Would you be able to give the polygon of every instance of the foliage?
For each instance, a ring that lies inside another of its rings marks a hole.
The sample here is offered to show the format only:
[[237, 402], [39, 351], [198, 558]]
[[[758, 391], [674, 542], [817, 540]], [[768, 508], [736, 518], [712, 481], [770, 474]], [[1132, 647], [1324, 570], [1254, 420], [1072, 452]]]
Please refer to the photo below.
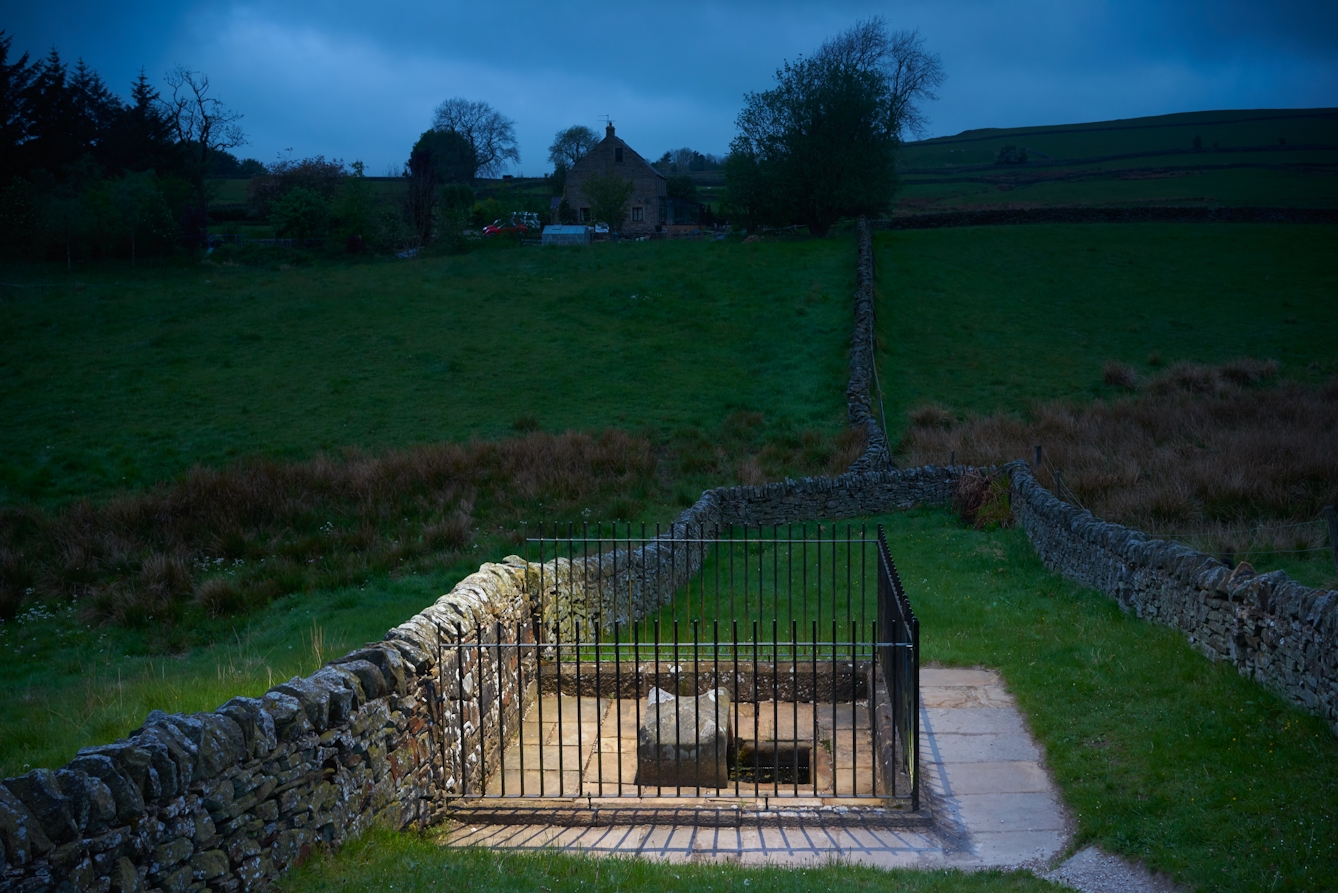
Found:
[[1003, 164], [1021, 164], [1026, 163], [1028, 159], [1027, 150], [1025, 147], [1021, 148], [1012, 144], [1008, 144], [1000, 148], [996, 156], [996, 163]]
[[599, 141], [595, 131], [584, 125], [574, 125], [558, 132], [549, 148], [548, 160], [554, 165], [555, 170], [566, 170], [573, 166], [585, 156]]
[[302, 241], [324, 235], [329, 221], [329, 204], [318, 192], [304, 186], [298, 186], [289, 190], [271, 207], [270, 220], [278, 235], [295, 238]]
[[435, 109], [433, 131], [454, 132], [466, 140], [472, 151], [475, 163], [471, 176], [499, 175], [508, 161], [518, 163], [520, 159], [514, 131], [514, 122], [484, 102], [455, 97], [444, 101]]
[[451, 184], [469, 184], [479, 163], [473, 147], [465, 136], [449, 129], [445, 131], [429, 130], [422, 134], [412, 149], [409, 165], [411, 177], [416, 175], [414, 170], [429, 174], [436, 185]]
[[776, 73], [777, 87], [765, 92], [748, 94], [737, 120], [739, 134], [731, 143], [730, 158], [726, 160], [727, 204], [750, 225], [803, 223], [813, 235], [823, 236], [839, 218], [876, 213], [888, 205], [895, 187], [895, 154], [904, 132], [922, 127], [923, 119], [917, 103], [935, 97], [931, 90], [943, 79], [937, 57], [926, 54], [916, 32], [888, 33], [882, 19], [865, 20], [823, 45], [814, 57], [786, 63]]
[[629, 202], [635, 187], [631, 181], [620, 176], [615, 172], [611, 171], [605, 174], [591, 174], [581, 181], [580, 190], [590, 203], [592, 216], [595, 221], [607, 223], [611, 231], [618, 231], [627, 215]]
[[268, 217], [276, 203], [289, 191], [300, 188], [316, 195], [324, 202], [333, 201], [346, 177], [345, 165], [341, 159], [327, 159], [319, 155], [308, 158], [295, 160], [287, 159], [277, 161], [269, 165], [262, 174], [251, 179], [247, 186], [247, 200], [259, 217]]
[[691, 176], [684, 174], [677, 174], [667, 177], [666, 190], [668, 197], [695, 201], [697, 197], [697, 187]]
[[377, 197], [365, 176], [363, 162], [355, 161], [352, 165], [352, 174], [343, 178], [332, 207], [337, 236], [346, 240], [352, 237], [361, 238], [365, 244], [375, 241], [377, 233], [376, 220], [378, 204]]

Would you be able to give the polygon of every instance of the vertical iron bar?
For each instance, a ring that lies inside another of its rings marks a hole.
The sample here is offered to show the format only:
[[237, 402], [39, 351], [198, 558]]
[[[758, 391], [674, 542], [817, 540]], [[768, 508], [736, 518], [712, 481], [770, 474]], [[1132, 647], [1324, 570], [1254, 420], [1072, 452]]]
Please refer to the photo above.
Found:
[[[682, 687], [679, 648], [680, 637], [679, 633], [678, 618], [673, 618], [673, 664], [674, 694], [676, 699], [681, 697]], [[676, 796], [682, 797], [682, 779], [681, 756], [682, 745], [680, 724], [677, 720], [678, 714], [678, 703], [675, 699], [675, 760], [674, 758]]]
[[812, 665], [813, 702], [812, 707], [812, 736], [811, 779], [813, 787], [814, 797], [818, 796], [818, 787], [816, 765], [819, 749], [821, 745], [818, 724], [818, 619], [812, 619], [812, 651], [811, 655]]
[[[581, 659], [582, 643], [580, 618], [574, 620], [575, 668], [575, 688], [577, 739], [576, 764], [577, 784], [575, 796], [580, 796], [583, 790], [583, 715], [582, 691], [584, 686], [581, 671]], [[587, 613], [589, 593], [587, 587]]]
[[752, 670], [754, 697], [753, 701], [754, 733], [753, 737], [754, 745], [754, 770], [753, 774], [754, 796], [760, 796], [759, 760], [760, 756], [758, 744], [760, 746], [759, 733], [760, 709], [758, 637], [758, 621], [754, 617], [752, 621], [752, 638], [753, 666]]
[[[693, 650], [693, 684], [696, 740], [695, 748], [699, 755], [702, 751], [700, 712], [700, 673], [699, 650], [699, 628], [697, 620], [692, 622]], [[701, 796], [701, 769], [699, 760], [696, 781], [697, 796]]]
[[462, 631], [458, 623], [454, 624], [457, 655], [457, 713], [460, 724], [460, 758], [461, 776], [460, 785], [462, 797], [467, 795], [467, 766], [466, 741], [467, 737], [465, 729], [464, 688], [463, 684], [464, 674], [463, 670], [465, 653]]
[[[661, 723], [663, 703], [658, 693], [655, 708], [657, 783], [657, 796], [662, 796], [663, 790], [662, 777], [663, 771], [660, 746], [661, 742]], [[654, 622], [654, 678], [653, 687], [659, 691], [664, 692], [660, 687], [659, 651], [660, 641], [660, 618], [657, 617]], [[648, 705], [648, 714], [650, 709]]]
[[773, 729], [775, 770], [773, 774], [773, 796], [779, 796], [779, 770], [780, 766], [779, 727], [778, 672], [779, 655], [778, 650], [778, 632], [777, 619], [773, 616], [772, 620], [773, 624], [772, 642], [773, 648], [772, 677]]
[[523, 642], [523, 623], [517, 620], [515, 637], [517, 669], [517, 683], [518, 737], [520, 790], [518, 794], [523, 797], [525, 793], [525, 751], [524, 732], [525, 696]]
[[[638, 731], [638, 748], [639, 746], [639, 731], [641, 727], [641, 721], [640, 700], [642, 687], [641, 682], [642, 673], [639, 655], [639, 631], [639, 619], [632, 622], [632, 650], [633, 656], [635, 689], [634, 708], [636, 727]], [[634, 777], [637, 788], [637, 795], [641, 796], [642, 788], [640, 774]]]
[[[739, 684], [738, 624], [736, 619], [732, 619], [732, 643], [733, 677], [736, 696], [733, 701], [734, 717], [733, 726], [736, 732], [735, 756], [736, 760], [735, 771], [735, 793], [736, 799], [740, 794], [740, 776], [738, 772], [737, 757], [738, 746], [737, 741], [737, 733], [740, 729], [740, 710], [738, 694], [742, 688]], [[732, 557], [732, 547], [730, 551]]]
[[621, 669], [621, 656], [618, 649], [618, 644], [621, 640], [621, 632], [618, 620], [615, 618], [613, 640], [615, 644], [614, 664], [615, 674], [615, 692], [616, 696], [612, 703], [617, 712], [616, 734], [618, 762], [618, 796], [623, 796], [624, 792], [622, 746], [623, 711], [622, 706]]
[[[501, 778], [500, 784], [502, 797], [506, 796], [505, 757], [506, 741], [505, 737], [506, 725], [505, 701], [503, 693], [502, 626], [501, 620], [496, 620], [495, 625], [495, 632], [496, 640], [495, 651], [496, 657], [495, 661], [497, 677], [496, 699], [498, 708], [499, 771]], [[509, 674], [509, 665], [506, 671]]]
[[597, 782], [599, 797], [603, 797], [603, 768], [602, 764], [603, 752], [602, 724], [603, 714], [601, 707], [602, 694], [601, 677], [601, 625], [597, 619], [595, 627], [595, 652], [594, 656], [595, 664], [595, 697], [596, 735], [594, 745], [596, 749], [596, 758], [598, 777]]

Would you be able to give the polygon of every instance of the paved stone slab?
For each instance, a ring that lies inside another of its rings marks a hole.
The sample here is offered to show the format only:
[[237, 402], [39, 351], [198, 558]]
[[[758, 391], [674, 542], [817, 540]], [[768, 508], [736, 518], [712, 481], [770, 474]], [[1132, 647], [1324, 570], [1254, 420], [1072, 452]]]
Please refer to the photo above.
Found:
[[[522, 849], [557, 848], [595, 853], [614, 853], [675, 861], [730, 861], [743, 863], [812, 864], [837, 860], [884, 867], [1030, 868], [1044, 871], [1068, 843], [1070, 832], [1058, 793], [1043, 769], [1042, 756], [998, 673], [984, 669], [922, 669], [922, 796], [934, 814], [935, 826], [927, 829], [863, 827], [820, 821], [794, 826], [756, 822], [738, 827], [705, 827], [674, 821], [607, 827], [538, 828], [526, 825], [501, 828], [463, 827], [448, 835], [447, 845], [476, 845]], [[600, 774], [589, 766], [604, 746], [582, 740], [580, 755], [587, 767], [586, 786]], [[617, 709], [610, 704], [603, 722], [603, 735], [617, 737]], [[583, 718], [591, 716], [590, 707], [582, 705]]]

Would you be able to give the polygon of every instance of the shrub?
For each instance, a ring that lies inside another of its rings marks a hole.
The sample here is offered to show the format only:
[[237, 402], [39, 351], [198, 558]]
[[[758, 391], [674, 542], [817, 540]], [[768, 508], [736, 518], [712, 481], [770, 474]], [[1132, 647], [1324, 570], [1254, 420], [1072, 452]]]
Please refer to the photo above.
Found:
[[1136, 390], [1139, 385], [1139, 378], [1135, 370], [1127, 364], [1116, 362], [1108, 362], [1103, 369], [1103, 379], [1105, 384], [1130, 390]]

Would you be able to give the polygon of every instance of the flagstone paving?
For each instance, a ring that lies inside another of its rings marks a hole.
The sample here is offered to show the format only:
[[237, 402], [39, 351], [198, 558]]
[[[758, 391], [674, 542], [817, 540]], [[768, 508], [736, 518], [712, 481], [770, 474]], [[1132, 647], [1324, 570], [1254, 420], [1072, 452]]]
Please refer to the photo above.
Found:
[[[894, 828], [882, 822], [861, 823], [847, 812], [831, 820], [797, 821], [783, 812], [785, 800], [752, 801], [741, 823], [694, 822], [690, 808], [667, 820], [590, 827], [535, 824], [466, 824], [449, 833], [445, 845], [533, 850], [543, 848], [678, 861], [721, 861], [794, 865], [841, 861], [882, 867], [1027, 868], [1061, 883], [1094, 893], [1108, 889], [1168, 891], [1174, 888], [1139, 867], [1088, 848], [1052, 870], [1051, 866], [1069, 845], [1073, 827], [1044, 765], [1043, 756], [998, 673], [987, 669], [924, 668], [921, 672], [921, 741], [922, 801], [933, 821], [922, 827]], [[617, 707], [583, 698], [591, 704], [564, 705], [569, 722], [561, 734], [535, 726], [529, 734], [537, 758], [537, 734], [567, 743], [572, 761], [563, 782], [593, 797], [601, 774], [587, 772], [583, 785], [576, 770], [599, 759], [600, 726], [593, 718]], [[605, 759], [604, 780], [617, 790], [618, 745], [601, 744]], [[623, 763], [624, 784], [635, 764]], [[518, 767], [511, 781], [520, 780]]]

